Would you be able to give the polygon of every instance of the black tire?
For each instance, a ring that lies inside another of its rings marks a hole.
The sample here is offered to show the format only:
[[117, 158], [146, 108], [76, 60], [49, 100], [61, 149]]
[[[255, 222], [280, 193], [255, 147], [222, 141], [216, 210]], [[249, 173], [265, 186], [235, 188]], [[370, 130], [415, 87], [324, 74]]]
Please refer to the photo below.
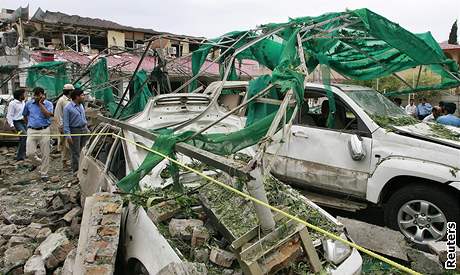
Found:
[[[439, 208], [445, 216], [448, 222], [456, 222], [457, 226], [457, 240], [459, 236], [459, 232], [458, 228], [460, 223], [460, 207], [459, 192], [448, 192], [442, 189], [442, 186], [418, 184], [412, 184], [402, 187], [394, 192], [385, 204], [384, 209], [385, 222], [387, 226], [395, 230], [400, 231], [398, 220], [398, 213], [401, 207], [408, 202], [414, 200], [422, 200], [427, 201]], [[442, 237], [445, 239], [446, 235]]]

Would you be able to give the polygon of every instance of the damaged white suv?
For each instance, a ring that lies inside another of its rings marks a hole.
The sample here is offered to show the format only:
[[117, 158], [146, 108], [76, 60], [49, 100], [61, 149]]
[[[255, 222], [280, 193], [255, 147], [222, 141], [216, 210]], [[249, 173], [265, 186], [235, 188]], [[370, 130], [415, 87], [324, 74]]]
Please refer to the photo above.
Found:
[[418, 123], [406, 115], [403, 110], [381, 94], [369, 88], [336, 84], [331, 87], [336, 103], [334, 127], [328, 128], [325, 124], [328, 108], [328, 104], [325, 85], [308, 84], [305, 89], [305, 103], [290, 132], [283, 142], [275, 143], [268, 149], [268, 156], [274, 160], [272, 173], [282, 180], [322, 195], [311, 194], [306, 196], [320, 204], [347, 210], [356, 210], [370, 203], [383, 206], [386, 225], [400, 231], [413, 242], [422, 243], [445, 238], [447, 222], [460, 222], [460, 129], [455, 127], [444, 127], [437, 124]]

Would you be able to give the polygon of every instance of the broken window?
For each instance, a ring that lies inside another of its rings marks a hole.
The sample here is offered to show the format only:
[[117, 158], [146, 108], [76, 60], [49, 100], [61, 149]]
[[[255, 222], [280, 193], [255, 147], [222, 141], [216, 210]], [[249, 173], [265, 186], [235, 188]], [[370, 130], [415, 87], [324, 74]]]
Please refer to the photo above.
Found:
[[90, 44], [90, 37], [86, 35], [65, 34], [63, 36], [64, 46], [69, 48], [77, 52], [84, 52], [89, 53], [90, 49], [91, 49]]
[[116, 146], [114, 154], [112, 158], [111, 159], [109, 166], [109, 173], [111, 173], [116, 179], [120, 180], [126, 176], [126, 165], [124, 152], [123, 145], [121, 141], [119, 141]]
[[125, 48], [129, 49], [133, 49], [134, 47], [134, 40], [126, 40], [125, 38]]

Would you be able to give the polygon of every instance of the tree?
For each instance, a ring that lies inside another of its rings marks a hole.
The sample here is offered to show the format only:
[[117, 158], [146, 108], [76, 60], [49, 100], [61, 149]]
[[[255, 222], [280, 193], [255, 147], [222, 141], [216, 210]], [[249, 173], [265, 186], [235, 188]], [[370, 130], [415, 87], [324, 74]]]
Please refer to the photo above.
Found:
[[458, 44], [457, 35], [458, 28], [457, 25], [457, 21], [456, 19], [451, 28], [451, 30], [449, 36], [448, 43], [451, 44]]

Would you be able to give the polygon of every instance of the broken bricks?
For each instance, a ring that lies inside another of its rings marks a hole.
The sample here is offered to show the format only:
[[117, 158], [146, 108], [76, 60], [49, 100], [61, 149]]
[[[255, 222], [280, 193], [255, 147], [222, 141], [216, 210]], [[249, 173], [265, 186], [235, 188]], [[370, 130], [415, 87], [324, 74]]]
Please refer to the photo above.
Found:
[[233, 263], [236, 258], [235, 254], [232, 253], [218, 248], [213, 247], [211, 251], [209, 259], [210, 259], [210, 261], [220, 266], [226, 267], [230, 267]]
[[152, 207], [148, 208], [147, 213], [147, 214], [151, 220], [155, 223], [157, 223], [165, 221], [171, 219], [175, 215], [180, 212], [181, 208], [181, 207], [177, 202], [173, 200], [168, 200], [170, 201], [165, 201], [152, 206]]
[[193, 231], [195, 227], [203, 227], [203, 221], [195, 219], [171, 219], [170, 223], [169, 224], [169, 231], [172, 237], [179, 237], [183, 239], [190, 240], [192, 237]]

